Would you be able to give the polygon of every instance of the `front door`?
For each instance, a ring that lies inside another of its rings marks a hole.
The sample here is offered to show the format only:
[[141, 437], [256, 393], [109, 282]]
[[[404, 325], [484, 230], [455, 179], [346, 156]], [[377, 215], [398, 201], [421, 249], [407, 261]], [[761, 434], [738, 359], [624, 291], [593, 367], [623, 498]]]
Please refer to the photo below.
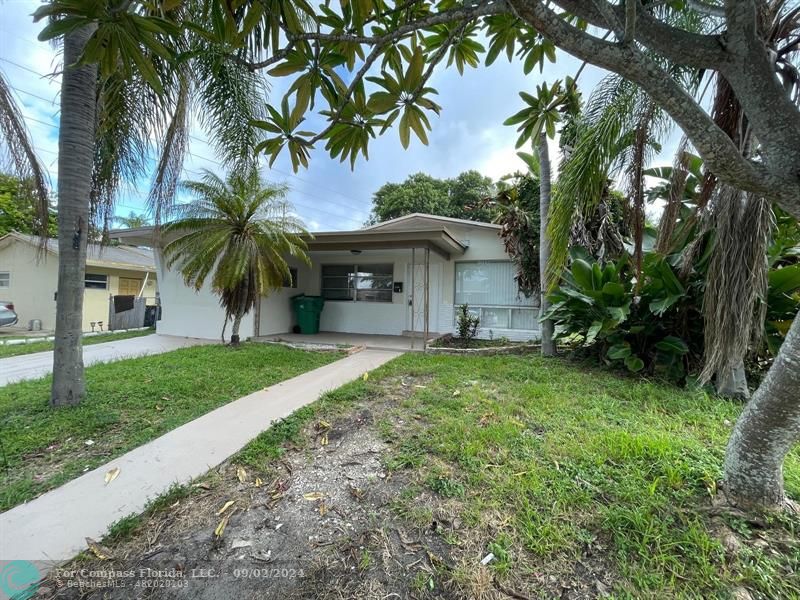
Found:
[[[406, 271], [406, 299], [408, 307], [407, 314], [407, 330], [412, 330], [416, 332], [424, 332], [425, 302], [425, 268], [423, 264], [414, 264], [413, 279], [414, 290], [412, 303], [412, 265], [408, 263]], [[429, 267], [430, 284], [429, 289], [429, 332], [438, 332], [438, 317], [440, 302], [441, 274], [441, 264], [431, 263]]]

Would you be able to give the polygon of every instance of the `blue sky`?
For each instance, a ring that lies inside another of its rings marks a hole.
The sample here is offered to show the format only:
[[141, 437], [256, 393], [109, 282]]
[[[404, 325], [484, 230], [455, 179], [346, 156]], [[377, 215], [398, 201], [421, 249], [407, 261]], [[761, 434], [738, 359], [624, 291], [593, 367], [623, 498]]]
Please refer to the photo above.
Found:
[[[503, 120], [523, 107], [517, 91], [533, 91], [539, 82], [552, 80], [576, 72], [579, 62], [560, 52], [557, 64], [546, 66], [544, 74], [535, 73], [525, 76], [519, 64], [499, 59], [492, 67], [467, 70], [461, 77], [455, 69], [438, 69], [430, 84], [440, 92], [437, 101], [444, 107], [441, 116], [432, 115], [433, 130], [427, 148], [414, 138], [408, 150], [402, 150], [396, 130], [391, 130], [371, 143], [369, 161], [359, 159], [354, 169], [330, 158], [321, 146], [313, 152], [309, 168], [294, 174], [287, 156], [280, 156], [273, 169], [263, 168], [266, 179], [289, 184], [289, 201], [310, 229], [315, 231], [359, 228], [370, 212], [372, 194], [384, 183], [401, 181], [411, 174], [422, 171], [441, 178], [452, 177], [465, 170], [474, 169], [495, 179], [524, 167], [515, 153], [516, 130], [502, 125]], [[5, 0], [0, 11], [0, 68], [14, 87], [41, 159], [48, 168], [54, 185], [57, 171], [58, 100], [59, 77], [47, 76], [61, 67], [58, 53], [50, 44], [36, 40], [41, 25], [33, 23], [30, 15], [38, 4], [35, 0]], [[194, 131], [185, 168], [185, 178], [197, 178], [200, 168], [218, 170], [213, 151], [200, 128]], [[148, 185], [147, 179], [125, 186], [116, 213], [124, 215], [131, 211], [142, 212]], [[586, 94], [603, 77], [603, 71], [590, 67], [581, 74], [580, 86]], [[276, 101], [285, 87], [285, 80], [272, 81], [271, 97]], [[553, 144], [551, 155], [558, 150]]]

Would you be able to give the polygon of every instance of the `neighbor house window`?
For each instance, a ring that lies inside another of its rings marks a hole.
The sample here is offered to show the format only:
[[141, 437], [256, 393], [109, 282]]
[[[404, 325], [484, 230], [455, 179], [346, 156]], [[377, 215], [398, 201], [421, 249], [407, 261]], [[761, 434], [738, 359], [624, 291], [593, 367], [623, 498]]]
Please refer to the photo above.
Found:
[[460, 262], [455, 264], [455, 305], [468, 304], [471, 311], [480, 318], [480, 327], [484, 329], [501, 329], [532, 330], [537, 329], [538, 303], [535, 297], [527, 298], [519, 292], [515, 277], [516, 267], [509, 261], [477, 261], [475, 262]]
[[322, 281], [321, 292], [323, 297], [328, 300], [337, 300], [371, 302], [392, 302], [393, 264], [373, 264], [369, 265], [322, 265]]
[[107, 275], [103, 274], [96, 274], [86, 273], [85, 278], [85, 288], [90, 289], [107, 289], [108, 286]]
[[10, 286], [10, 272], [0, 272], [0, 288], [9, 288]]
[[283, 281], [283, 288], [298, 288], [298, 272], [297, 268], [289, 267], [289, 277]]

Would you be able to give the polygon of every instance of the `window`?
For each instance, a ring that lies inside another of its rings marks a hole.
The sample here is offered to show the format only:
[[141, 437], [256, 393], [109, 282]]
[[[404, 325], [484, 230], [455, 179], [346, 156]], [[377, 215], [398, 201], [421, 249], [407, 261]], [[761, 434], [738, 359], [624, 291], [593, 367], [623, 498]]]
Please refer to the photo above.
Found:
[[86, 273], [85, 278], [85, 289], [107, 289], [107, 275], [103, 274], [94, 274]]
[[322, 296], [327, 300], [338, 300], [370, 302], [392, 302], [393, 264], [379, 264], [375, 265], [322, 265]]
[[469, 304], [472, 313], [480, 317], [480, 327], [486, 329], [502, 329], [533, 330], [538, 328], [537, 322], [538, 314], [538, 299], [534, 297], [527, 298], [519, 292], [515, 277], [516, 271], [514, 263], [503, 261], [490, 262], [460, 262], [455, 264], [455, 305]]
[[10, 286], [10, 272], [0, 272], [0, 288], [9, 288]]
[[297, 268], [289, 267], [289, 278], [285, 279], [283, 283], [283, 288], [293, 288], [293, 289], [298, 287], [298, 272]]
[[139, 279], [119, 277], [118, 295], [123, 295], [138, 296], [138, 295], [142, 288], [143, 280]]

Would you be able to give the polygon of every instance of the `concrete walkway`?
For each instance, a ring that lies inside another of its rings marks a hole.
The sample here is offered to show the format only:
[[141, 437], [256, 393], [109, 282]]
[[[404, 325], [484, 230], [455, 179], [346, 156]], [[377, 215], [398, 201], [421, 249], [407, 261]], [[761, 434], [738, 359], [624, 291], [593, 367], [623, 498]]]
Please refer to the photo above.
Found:
[[[94, 344], [83, 347], [84, 366], [93, 364], [167, 352], [181, 348], [202, 344], [214, 343], [214, 341], [153, 334], [145, 336]], [[52, 350], [0, 359], [0, 386], [19, 381], [39, 378], [52, 372], [53, 354]]]
[[[368, 349], [234, 401], [188, 423], [56, 489], [0, 515], [0, 562], [16, 559], [34, 561], [43, 573], [86, 548], [85, 537], [101, 538], [112, 523], [132, 513], [141, 513], [148, 500], [158, 496], [176, 482], [185, 483], [223, 462], [277, 420], [318, 399], [322, 393], [334, 389], [391, 360], [402, 353]], [[120, 468], [119, 476], [107, 486], [104, 482], [105, 473], [114, 468]]]
[[[287, 333], [257, 337], [254, 341], [279, 341], [291, 344], [319, 346], [362, 346], [366, 348], [404, 352], [411, 351], [423, 351], [423, 343], [420, 333], [417, 337], [390, 335], [360, 334], [333, 332], [320, 332], [316, 334], [307, 335]], [[429, 339], [436, 339], [441, 334], [429, 333]]]

